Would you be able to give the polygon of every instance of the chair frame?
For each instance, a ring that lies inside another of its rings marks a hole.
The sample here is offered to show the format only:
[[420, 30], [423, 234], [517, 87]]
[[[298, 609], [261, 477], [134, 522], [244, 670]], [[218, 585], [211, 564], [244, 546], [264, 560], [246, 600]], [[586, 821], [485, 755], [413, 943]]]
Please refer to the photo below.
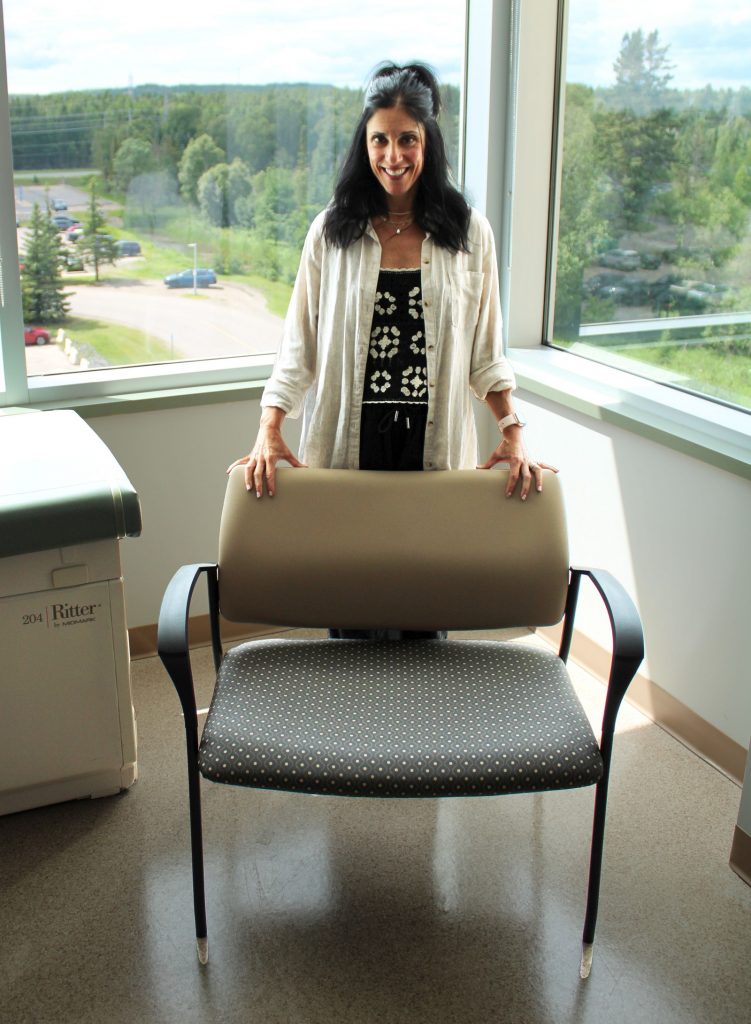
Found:
[[[588, 978], [592, 964], [594, 939], [598, 910], [608, 786], [616, 719], [621, 702], [643, 658], [644, 650], [642, 625], [634, 603], [618, 580], [605, 570], [572, 566], [570, 570], [559, 656], [565, 664], [570, 652], [581, 580], [584, 576], [590, 579], [603, 601], [609, 617], [612, 637], [611, 660], [599, 745], [604, 767], [603, 774], [596, 787], [585, 918], [582, 939], [580, 978]], [[219, 624], [219, 594], [218, 565], [214, 563], [197, 563], [181, 567], [173, 577], [164, 595], [158, 626], [158, 653], [177, 691], [182, 708], [186, 733], [194, 910], [199, 961], [204, 965], [208, 960], [200, 789], [198, 720], [189, 646], [189, 614], [192, 595], [201, 576], [205, 575], [207, 582], [213, 658], [216, 671], [220, 667], [223, 655]]]

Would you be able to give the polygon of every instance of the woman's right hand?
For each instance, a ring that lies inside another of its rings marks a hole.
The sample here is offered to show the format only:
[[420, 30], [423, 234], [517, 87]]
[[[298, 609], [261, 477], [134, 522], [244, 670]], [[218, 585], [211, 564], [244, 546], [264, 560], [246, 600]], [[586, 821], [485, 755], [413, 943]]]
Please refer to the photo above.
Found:
[[285, 443], [281, 433], [281, 422], [276, 422], [278, 417], [268, 417], [264, 415], [255, 444], [248, 455], [236, 460], [227, 468], [227, 474], [240, 465], [245, 465], [245, 481], [247, 490], [254, 490], [258, 498], [262, 497], [265, 482], [266, 490], [271, 498], [275, 492], [275, 474], [277, 461], [285, 461], [297, 468], [307, 468], [297, 458]]

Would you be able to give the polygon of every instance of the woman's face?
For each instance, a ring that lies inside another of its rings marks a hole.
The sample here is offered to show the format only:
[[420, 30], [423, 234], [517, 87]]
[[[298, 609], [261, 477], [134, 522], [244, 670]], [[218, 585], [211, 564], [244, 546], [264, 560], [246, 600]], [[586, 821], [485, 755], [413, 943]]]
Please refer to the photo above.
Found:
[[389, 205], [393, 209], [409, 205], [424, 165], [424, 131], [422, 125], [416, 121], [401, 107], [377, 110], [366, 124], [367, 151], [371, 168], [378, 181], [393, 200]]

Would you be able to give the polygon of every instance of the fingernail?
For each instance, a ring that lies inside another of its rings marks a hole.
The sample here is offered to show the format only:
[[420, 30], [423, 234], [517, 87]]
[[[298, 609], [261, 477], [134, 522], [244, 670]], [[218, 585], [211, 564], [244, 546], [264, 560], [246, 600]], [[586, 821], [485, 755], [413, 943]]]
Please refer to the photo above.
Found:
[[527, 495], [525, 494], [521, 496], [521, 500], [524, 501], [528, 500], [527, 499]]
[[256, 493], [256, 497], [260, 499], [261, 497], [261, 492], [257, 490]]
[[537, 487], [537, 491], [540, 492], [542, 492], [542, 485], [538, 485]]

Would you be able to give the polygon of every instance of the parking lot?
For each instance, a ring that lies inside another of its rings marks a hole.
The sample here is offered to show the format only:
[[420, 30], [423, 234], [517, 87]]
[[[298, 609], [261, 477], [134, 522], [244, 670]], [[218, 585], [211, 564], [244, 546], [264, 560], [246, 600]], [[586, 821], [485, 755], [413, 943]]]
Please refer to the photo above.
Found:
[[[72, 315], [129, 326], [161, 339], [170, 349], [173, 358], [209, 358], [275, 352], [281, 340], [283, 320], [267, 310], [264, 298], [258, 291], [234, 282], [224, 282], [193, 295], [191, 290], [170, 290], [160, 281], [125, 280], [116, 284], [84, 285], [67, 289]], [[74, 369], [55, 343], [42, 346], [26, 346], [28, 372], [32, 374], [68, 372]]]
[[[52, 204], [53, 200], [61, 200], [67, 208], [63, 211], [54, 211], [67, 213], [78, 219], [82, 219], [90, 201], [90, 193], [79, 186], [66, 181], [53, 186], [39, 185], [32, 183], [17, 183], [14, 190], [17, 222], [22, 226], [31, 219], [34, 203], [44, 210], [48, 202]], [[117, 205], [110, 200], [97, 198], [97, 202], [106, 217]]]

